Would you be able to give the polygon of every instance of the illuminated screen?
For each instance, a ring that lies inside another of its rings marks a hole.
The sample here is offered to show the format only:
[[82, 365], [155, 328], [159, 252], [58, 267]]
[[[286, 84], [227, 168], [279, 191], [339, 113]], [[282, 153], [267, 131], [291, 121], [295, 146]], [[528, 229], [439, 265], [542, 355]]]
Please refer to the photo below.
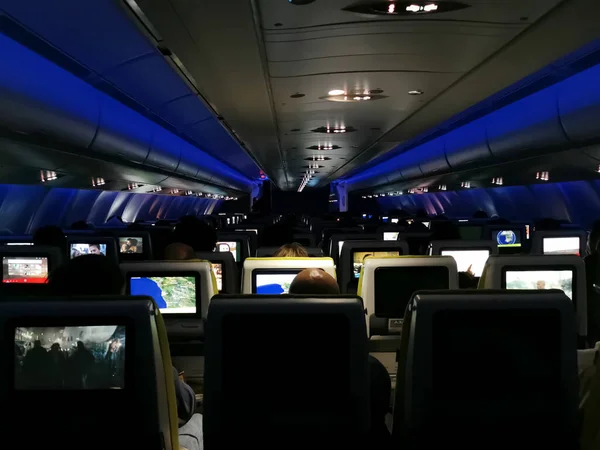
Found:
[[47, 283], [48, 273], [48, 257], [24, 257], [3, 257], [3, 283], [41, 284]]
[[522, 243], [521, 238], [521, 231], [517, 229], [514, 230], [510, 229], [505, 230], [496, 230], [492, 231], [491, 236], [492, 240], [496, 241], [499, 248], [514, 247], [521, 247]]
[[505, 281], [506, 289], [536, 289], [540, 290], [547, 289], [561, 289], [572, 301], [573, 297], [573, 270], [506, 270], [505, 275]]
[[375, 296], [375, 312], [377, 316], [393, 318], [400, 318], [404, 317], [404, 313], [407, 305], [411, 298], [413, 293], [418, 290], [426, 290], [449, 289], [449, 275], [448, 268], [443, 266], [428, 266], [414, 267], [404, 266], [402, 267], [379, 267], [374, 270]]
[[5, 245], [12, 246], [23, 246], [25, 245], [30, 246], [35, 244], [32, 242], [6, 242]]
[[436, 312], [432, 319], [432, 368], [432, 393], [431, 414], [449, 419], [451, 423], [476, 423], [488, 429], [514, 429], [522, 418], [527, 418], [522, 427], [531, 427], [531, 417], [541, 418], [538, 423], [561, 423], [549, 418], [562, 420], [564, 409], [560, 395], [556, 395], [561, 389], [561, 353], [555, 349], [560, 348], [561, 320], [559, 311], [550, 309], [515, 309], [511, 310], [444, 310]]
[[222, 264], [218, 263], [212, 263], [212, 269], [216, 279], [218, 292], [221, 292], [223, 288], [222, 285], [222, 277], [223, 279], [222, 270]]
[[255, 274], [255, 294], [287, 294], [291, 284], [299, 271], [295, 273], [265, 273]]
[[462, 240], [477, 240], [481, 239], [482, 230], [482, 226], [459, 226], [459, 232]]
[[218, 242], [217, 245], [217, 251], [222, 252], [231, 252], [233, 256], [235, 261], [240, 261], [240, 253], [239, 244], [236, 240], [231, 242]]
[[580, 237], [543, 237], [543, 255], [560, 254], [572, 254], [580, 256]]
[[364, 259], [369, 256], [370, 257], [379, 257], [400, 256], [400, 251], [366, 251], [364, 252], [354, 252], [352, 257], [353, 259], [353, 266], [354, 278], [360, 278], [360, 273], [364, 263]]
[[396, 241], [398, 237], [399, 232], [383, 232], [383, 240], [386, 241]]
[[21, 390], [47, 390], [114, 389], [125, 389], [126, 327], [113, 325], [101, 326], [89, 326], [45, 327], [17, 327], [14, 334], [15, 388]]
[[489, 256], [490, 252], [489, 250], [441, 250], [441, 256], [452, 256], [455, 260], [457, 264], [457, 270], [460, 272], [472, 272], [475, 277], [481, 277], [485, 264]]
[[383, 222], [386, 223], [388, 222], [389, 218], [387, 216], [383, 216], [382, 219]]
[[91, 254], [102, 255], [106, 256], [106, 244], [86, 243], [72, 243], [70, 246], [70, 258], [72, 259], [79, 256]]
[[143, 238], [139, 237], [119, 237], [119, 247], [120, 253], [127, 254], [143, 254]]
[[[354, 418], [354, 408], [349, 407], [347, 399], [352, 397], [349, 370], [351, 363], [350, 325], [346, 316], [335, 314], [271, 314], [251, 313], [247, 314], [231, 314], [224, 317], [222, 324], [222, 374], [221, 379], [224, 404], [252, 405], [252, 414], [240, 413], [233, 408], [226, 408], [227, 423], [241, 426], [245, 429], [251, 429], [259, 435], [265, 432], [272, 433], [273, 426], [277, 426], [277, 432], [298, 433], [321, 426], [334, 427], [342, 421], [347, 423]], [[269, 342], [270, 352], [248, 352], [248, 335], [256, 342]], [[265, 392], [286, 393], [265, 396]]]
[[152, 297], [163, 314], [196, 314], [196, 278], [193, 276], [162, 276], [158, 277], [130, 277], [130, 295], [143, 295]]
[[392, 218], [391, 221], [391, 223], [396, 224], [400, 221], [399, 220], [398, 218]]
[[428, 228], [430, 227], [430, 222], [422, 222], [423, 225]]

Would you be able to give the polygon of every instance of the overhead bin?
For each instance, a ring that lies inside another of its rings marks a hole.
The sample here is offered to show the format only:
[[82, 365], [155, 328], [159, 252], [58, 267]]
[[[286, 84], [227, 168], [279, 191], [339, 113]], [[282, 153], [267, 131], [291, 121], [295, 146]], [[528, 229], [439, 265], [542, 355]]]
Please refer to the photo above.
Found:
[[42, 134], [52, 137], [61, 149], [97, 158], [137, 163], [151, 170], [155, 168], [204, 182], [250, 193], [252, 186], [252, 181], [227, 165], [188, 143], [152, 121], [84, 82], [80, 79], [0, 33], [0, 53], [4, 59], [16, 62], [2, 68], [0, 72], [0, 127], [23, 133]]
[[519, 158], [535, 156], [557, 149], [564, 149], [569, 143], [561, 124], [558, 112], [557, 86], [555, 85], [515, 102], [489, 114], [484, 122], [487, 133], [488, 145], [493, 156], [505, 159]]
[[[414, 180], [440, 173], [456, 171], [478, 165], [485, 165], [501, 161], [512, 161], [594, 143], [600, 141], [600, 76], [600, 64], [475, 120], [442, 136], [376, 165], [345, 180], [350, 191], [397, 182], [395, 175], [400, 170], [403, 180]], [[388, 183], [381, 183], [384, 174], [388, 174]]]
[[562, 125], [566, 134], [572, 142], [583, 143], [600, 138], [600, 66], [595, 66], [566, 80], [559, 85], [558, 100], [558, 108]]

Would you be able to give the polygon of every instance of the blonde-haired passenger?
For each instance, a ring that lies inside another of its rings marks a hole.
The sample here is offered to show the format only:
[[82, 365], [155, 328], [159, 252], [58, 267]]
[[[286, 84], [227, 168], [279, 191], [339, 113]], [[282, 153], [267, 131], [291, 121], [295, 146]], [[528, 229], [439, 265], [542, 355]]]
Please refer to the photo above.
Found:
[[280, 247], [273, 255], [273, 257], [309, 257], [308, 253], [302, 245], [298, 243], [292, 243], [290, 244], [286, 244]]

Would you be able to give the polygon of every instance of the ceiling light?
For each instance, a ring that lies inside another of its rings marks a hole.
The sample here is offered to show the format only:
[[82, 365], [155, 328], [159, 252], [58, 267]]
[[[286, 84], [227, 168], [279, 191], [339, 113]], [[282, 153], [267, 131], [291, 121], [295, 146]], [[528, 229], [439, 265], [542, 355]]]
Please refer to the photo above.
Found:
[[328, 92], [329, 97], [330, 96], [333, 96], [344, 95], [346, 91], [338, 89], [335, 89]]
[[97, 177], [99, 178], [92, 178], [92, 186], [97, 187], [95, 186], [100, 186], [105, 185], [105, 181], [103, 178]]
[[438, 9], [438, 5], [436, 4], [427, 4], [429, 5], [425, 5], [423, 9], [425, 11], [423, 12], [428, 12], [437, 11]]
[[445, 185], [439, 185], [438, 187], [440, 191], [445, 191], [447, 190], [447, 186]]
[[419, 5], [418, 5], [413, 4], [406, 7], [406, 11], [411, 12], [419, 12], [421, 8]]
[[48, 181], [52, 181], [57, 179], [57, 176], [56, 172], [52, 171], [41, 170], [40, 173], [40, 178], [42, 183]]
[[395, 11], [395, 4], [393, 3], [391, 3], [388, 8], [388, 12], [389, 14], [393, 14]]
[[421, 95], [425, 92], [421, 90], [411, 90], [407, 92], [409, 93], [407, 94], [412, 95]]
[[549, 173], [548, 171], [544, 171], [542, 172], [537, 172], [536, 175], [536, 179], [538, 179], [542, 181], [549, 181]]
[[471, 186], [469, 181], [464, 181], [466, 182], [461, 182], [461, 187], [466, 188], [470, 188]]
[[425, 5], [412, 4], [406, 7], [406, 11], [412, 13], [426, 13], [433, 12], [438, 10], [438, 5], [434, 3], [430, 3]]

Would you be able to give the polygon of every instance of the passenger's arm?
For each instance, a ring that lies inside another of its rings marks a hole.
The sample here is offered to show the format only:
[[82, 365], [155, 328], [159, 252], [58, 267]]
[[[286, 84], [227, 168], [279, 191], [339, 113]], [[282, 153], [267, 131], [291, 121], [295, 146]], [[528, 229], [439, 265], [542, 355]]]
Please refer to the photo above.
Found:
[[180, 379], [178, 371], [173, 366], [173, 376], [175, 384], [175, 390], [176, 394], [178, 419], [180, 419], [180, 426], [188, 421], [194, 413], [196, 400], [194, 391], [191, 387]]

